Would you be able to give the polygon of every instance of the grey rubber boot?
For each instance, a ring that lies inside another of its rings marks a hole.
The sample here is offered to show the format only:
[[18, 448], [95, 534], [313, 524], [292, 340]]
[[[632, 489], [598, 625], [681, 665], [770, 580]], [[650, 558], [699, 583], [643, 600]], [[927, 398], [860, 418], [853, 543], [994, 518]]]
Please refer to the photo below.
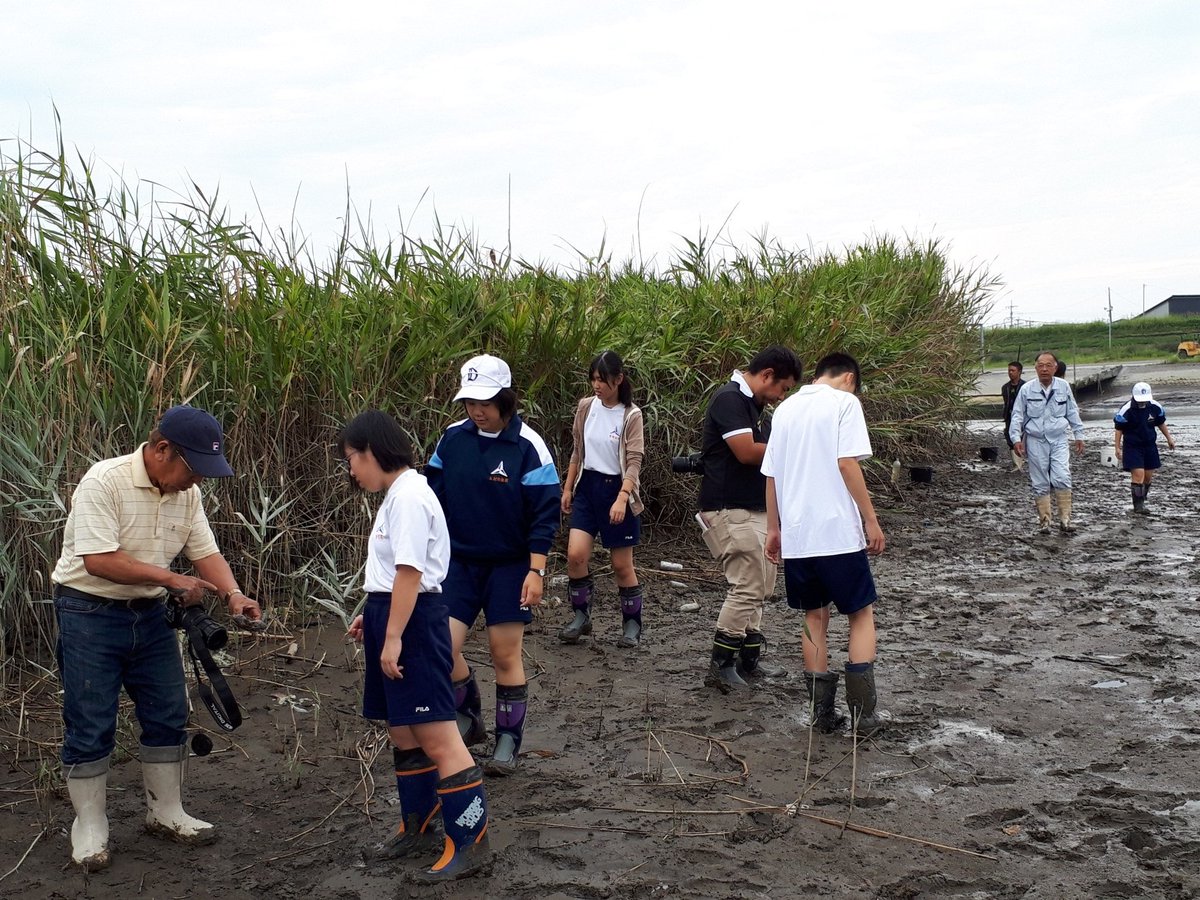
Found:
[[574, 613], [574, 619], [561, 629], [559, 635], [560, 641], [570, 644], [578, 643], [582, 636], [590, 634], [592, 630], [590, 612], [594, 591], [594, 580], [588, 576], [581, 579], [570, 579], [569, 586], [569, 595]]
[[706, 686], [715, 687], [724, 694], [736, 691], [745, 691], [750, 687], [737, 673], [737, 661], [744, 639], [728, 635], [718, 630], [715, 635], [709, 668], [704, 680]]
[[838, 681], [838, 674], [828, 672], [820, 673], [805, 671], [804, 678], [810, 701], [811, 725], [824, 733], [832, 733], [845, 724], [846, 718], [837, 713], [835, 704]]
[[884, 719], [876, 712], [877, 698], [874, 676], [873, 663], [869, 663], [865, 671], [853, 672], [848, 670], [844, 673], [847, 705], [850, 711], [852, 724], [859, 735], [869, 735], [880, 729], [884, 724]]
[[617, 641], [617, 647], [632, 648], [639, 645], [643, 630], [641, 618], [643, 603], [642, 589], [640, 585], [619, 588], [623, 619], [622, 628], [622, 634]]
[[482, 719], [481, 697], [473, 669], [469, 669], [467, 677], [451, 683], [455, 692], [456, 718], [459, 732], [466, 746], [470, 747], [481, 743], [487, 739], [488, 733]]

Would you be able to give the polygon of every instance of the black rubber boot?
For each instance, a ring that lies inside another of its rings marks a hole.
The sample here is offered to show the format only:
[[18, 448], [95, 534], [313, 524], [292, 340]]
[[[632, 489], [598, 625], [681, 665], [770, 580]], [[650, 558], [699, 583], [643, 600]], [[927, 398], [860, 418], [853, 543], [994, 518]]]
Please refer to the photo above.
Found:
[[845, 674], [845, 685], [847, 705], [850, 711], [852, 724], [859, 735], [871, 735], [884, 725], [884, 719], [876, 713], [877, 697], [874, 676], [873, 663], [867, 663], [864, 671], [852, 671], [848, 665]]
[[590, 611], [594, 590], [594, 581], [591, 576], [580, 579], [569, 579], [569, 594], [574, 613], [574, 619], [562, 628], [559, 634], [560, 641], [570, 644], [577, 644], [582, 636], [590, 634], [592, 630]]
[[831, 733], [839, 729], [846, 721], [845, 717], [837, 713], [835, 705], [838, 680], [838, 675], [833, 673], [817, 673], [806, 671], [804, 677], [810, 700], [811, 724], [823, 733]]
[[737, 658], [742, 646], [743, 638], [728, 635], [718, 630], [715, 635], [709, 669], [704, 681], [706, 686], [715, 687], [725, 695], [731, 692], [749, 690], [750, 686], [737, 674]]
[[748, 631], [743, 642], [738, 661], [738, 672], [745, 679], [754, 679], [766, 677], [782, 677], [787, 675], [786, 669], [763, 662], [761, 658], [763, 649], [766, 643], [764, 636], [761, 632]]

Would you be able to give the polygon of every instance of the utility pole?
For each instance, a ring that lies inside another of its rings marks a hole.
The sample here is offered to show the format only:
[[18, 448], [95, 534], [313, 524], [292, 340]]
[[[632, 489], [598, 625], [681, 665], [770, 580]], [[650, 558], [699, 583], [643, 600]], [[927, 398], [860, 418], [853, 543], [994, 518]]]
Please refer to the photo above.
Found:
[[1014, 327], [1014, 301], [1010, 296], [1009, 309], [1009, 321], [1008, 326], [1010, 329]]
[[1108, 288], [1108, 348], [1111, 355], [1112, 343], [1112, 315], [1111, 288]]
[[1143, 315], [1145, 314], [1146, 308], [1146, 285], [1144, 282], [1142, 286], [1143, 302]]

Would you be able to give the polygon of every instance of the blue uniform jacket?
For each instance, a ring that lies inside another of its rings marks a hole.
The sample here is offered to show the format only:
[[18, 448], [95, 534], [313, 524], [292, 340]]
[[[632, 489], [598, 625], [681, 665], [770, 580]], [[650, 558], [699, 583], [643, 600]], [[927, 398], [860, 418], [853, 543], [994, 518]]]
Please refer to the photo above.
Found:
[[530, 553], [549, 554], [560, 520], [561, 486], [553, 458], [544, 440], [515, 414], [498, 437], [483, 437], [470, 419], [452, 424], [442, 437], [424, 472], [441, 503], [446, 516], [453, 556], [480, 562], [507, 562], [527, 558]]
[[1131, 399], [1121, 409], [1114, 417], [1114, 428], [1123, 433], [1123, 441], [1127, 444], [1146, 447], [1156, 444], [1156, 429], [1166, 422], [1165, 410], [1160, 404], [1150, 401], [1141, 406]]

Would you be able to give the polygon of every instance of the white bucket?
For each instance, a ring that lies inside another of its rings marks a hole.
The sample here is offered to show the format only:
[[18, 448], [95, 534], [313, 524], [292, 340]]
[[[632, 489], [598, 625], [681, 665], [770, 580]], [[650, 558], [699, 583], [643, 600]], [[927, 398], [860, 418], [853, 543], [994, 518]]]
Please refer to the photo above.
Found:
[[1111, 448], [1107, 448], [1100, 451], [1100, 461], [1102, 466], [1117, 468], [1119, 463], [1115, 450]]

